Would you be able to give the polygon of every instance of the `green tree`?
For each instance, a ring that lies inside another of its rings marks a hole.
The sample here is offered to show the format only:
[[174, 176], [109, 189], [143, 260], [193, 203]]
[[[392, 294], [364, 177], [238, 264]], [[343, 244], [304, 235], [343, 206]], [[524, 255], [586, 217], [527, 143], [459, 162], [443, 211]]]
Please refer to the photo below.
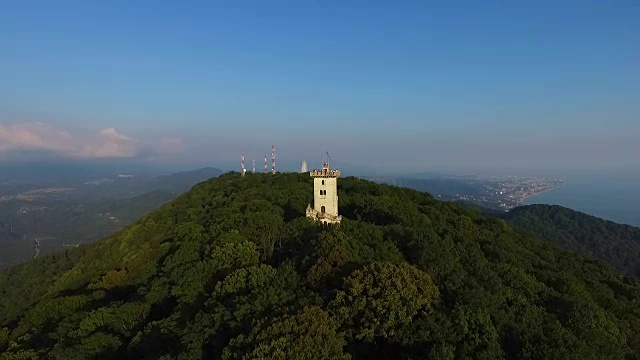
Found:
[[280, 360], [312, 360], [316, 359], [347, 360], [351, 357], [344, 353], [345, 340], [338, 335], [335, 324], [328, 314], [318, 307], [308, 307], [294, 315], [285, 315], [255, 328], [250, 334], [237, 336], [224, 351], [223, 358], [227, 360], [240, 359], [246, 359], [265, 360], [269, 359]]
[[437, 360], [451, 360], [455, 359], [455, 347], [449, 344], [445, 343], [438, 343], [430, 350], [429, 354], [428, 359]]
[[0, 328], [0, 351], [4, 351], [7, 347], [9, 343], [9, 329], [6, 327], [2, 328]]
[[357, 340], [372, 341], [377, 337], [393, 339], [397, 329], [410, 323], [419, 310], [428, 309], [438, 300], [439, 292], [431, 277], [426, 273], [406, 263], [395, 264], [391, 263], [372, 263], [359, 270], [355, 271], [345, 280], [344, 289], [338, 292], [330, 307], [343, 330]]

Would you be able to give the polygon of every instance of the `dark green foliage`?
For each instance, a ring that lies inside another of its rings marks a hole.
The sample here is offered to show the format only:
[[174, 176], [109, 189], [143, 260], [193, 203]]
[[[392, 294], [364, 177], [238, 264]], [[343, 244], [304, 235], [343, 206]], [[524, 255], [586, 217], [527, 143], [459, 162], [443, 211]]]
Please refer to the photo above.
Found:
[[371, 342], [376, 338], [389, 339], [395, 339], [397, 330], [411, 323], [419, 311], [429, 311], [433, 303], [437, 301], [439, 295], [438, 290], [429, 275], [406, 263], [395, 264], [389, 263], [373, 263], [355, 271], [344, 281], [344, 290], [338, 291], [335, 300], [331, 302], [330, 308], [346, 334], [355, 339]]
[[328, 314], [318, 307], [310, 307], [294, 315], [286, 315], [266, 324], [260, 324], [247, 336], [241, 335], [231, 341], [230, 345], [225, 351], [223, 359], [248, 359], [307, 360], [347, 360], [351, 357], [343, 352], [343, 348], [346, 342], [337, 334], [335, 324]]
[[619, 271], [640, 278], [640, 228], [627, 225], [619, 224], [556, 205], [530, 205], [516, 208], [503, 216], [510, 224], [535, 233], [546, 240], [550, 241], [567, 250], [583, 254], [603, 260]]
[[0, 359], [272, 359], [637, 359], [640, 348], [639, 281], [621, 275], [597, 261], [560, 250], [527, 232], [512, 229], [503, 220], [487, 218], [453, 203], [441, 202], [424, 193], [348, 178], [339, 180], [340, 208], [345, 218], [339, 227], [323, 227], [304, 218], [305, 207], [313, 197], [310, 177], [303, 175], [228, 174], [201, 184], [113, 236], [96, 243], [43, 257], [0, 273]]

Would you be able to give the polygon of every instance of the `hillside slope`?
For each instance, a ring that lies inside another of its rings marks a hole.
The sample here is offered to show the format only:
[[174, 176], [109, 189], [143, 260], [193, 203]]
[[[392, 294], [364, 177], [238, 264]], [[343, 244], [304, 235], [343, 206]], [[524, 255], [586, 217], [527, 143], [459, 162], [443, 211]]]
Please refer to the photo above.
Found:
[[145, 194], [126, 199], [105, 199], [98, 201], [43, 201], [36, 204], [24, 201], [13, 200], [0, 204], [0, 269], [25, 261], [33, 257], [36, 240], [40, 256], [62, 250], [67, 247], [99, 240], [116, 232], [151, 211], [175, 198], [177, 194], [157, 190]]
[[351, 178], [339, 180], [340, 209], [345, 218], [339, 227], [323, 228], [304, 218], [305, 209], [312, 196], [311, 178], [301, 175], [228, 174], [195, 186], [192, 190], [103, 241], [40, 258], [0, 273], [0, 359], [23, 358], [81, 359], [463, 359], [636, 359], [640, 350], [639, 281], [621, 275], [599, 262], [563, 251], [529, 234], [511, 228], [502, 220], [488, 218], [455, 204], [437, 201], [427, 194]]
[[531, 205], [516, 208], [508, 213], [503, 214], [503, 218], [513, 225], [533, 232], [545, 239], [567, 250], [587, 255], [603, 260], [616, 269], [630, 275], [640, 277], [640, 228], [617, 223], [592, 216], [581, 212], [555, 205]]
[[[62, 250], [67, 247], [99, 240], [117, 231], [186, 191], [195, 184], [220, 175], [223, 171], [213, 168], [204, 168], [199, 170], [175, 173], [170, 175], [127, 178], [101, 179], [110, 181], [82, 184], [67, 192], [38, 193], [38, 196], [18, 196], [9, 200], [0, 201], [0, 269], [14, 265], [34, 257]], [[73, 183], [65, 186], [75, 186]]]

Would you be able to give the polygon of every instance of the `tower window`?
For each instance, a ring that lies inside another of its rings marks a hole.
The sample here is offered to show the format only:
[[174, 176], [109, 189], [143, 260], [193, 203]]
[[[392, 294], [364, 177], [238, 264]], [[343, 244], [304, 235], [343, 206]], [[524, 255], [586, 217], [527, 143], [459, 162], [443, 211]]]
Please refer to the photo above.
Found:
[[325, 180], [322, 180], [322, 185], [325, 185]]
[[325, 213], [325, 206], [321, 206], [321, 213]]

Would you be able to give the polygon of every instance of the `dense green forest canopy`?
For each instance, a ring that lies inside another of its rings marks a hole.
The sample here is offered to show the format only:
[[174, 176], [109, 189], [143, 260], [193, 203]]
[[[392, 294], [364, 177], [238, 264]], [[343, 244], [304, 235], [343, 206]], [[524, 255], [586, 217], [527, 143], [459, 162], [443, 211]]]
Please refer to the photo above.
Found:
[[587, 255], [605, 261], [618, 270], [630, 275], [640, 277], [640, 228], [601, 219], [581, 212], [555, 205], [531, 205], [516, 208], [502, 216], [513, 225], [533, 232], [545, 239], [554, 243], [567, 250]]
[[205, 359], [637, 359], [640, 352], [640, 282], [622, 275], [596, 260], [569, 253], [532, 235], [454, 203], [437, 201], [427, 194], [352, 178], [339, 180], [340, 211], [344, 218], [340, 227], [322, 227], [303, 217], [312, 195], [311, 179], [305, 174], [248, 174], [244, 177], [231, 173], [201, 184], [114, 235], [99, 242], [30, 261], [0, 273], [0, 359]]

